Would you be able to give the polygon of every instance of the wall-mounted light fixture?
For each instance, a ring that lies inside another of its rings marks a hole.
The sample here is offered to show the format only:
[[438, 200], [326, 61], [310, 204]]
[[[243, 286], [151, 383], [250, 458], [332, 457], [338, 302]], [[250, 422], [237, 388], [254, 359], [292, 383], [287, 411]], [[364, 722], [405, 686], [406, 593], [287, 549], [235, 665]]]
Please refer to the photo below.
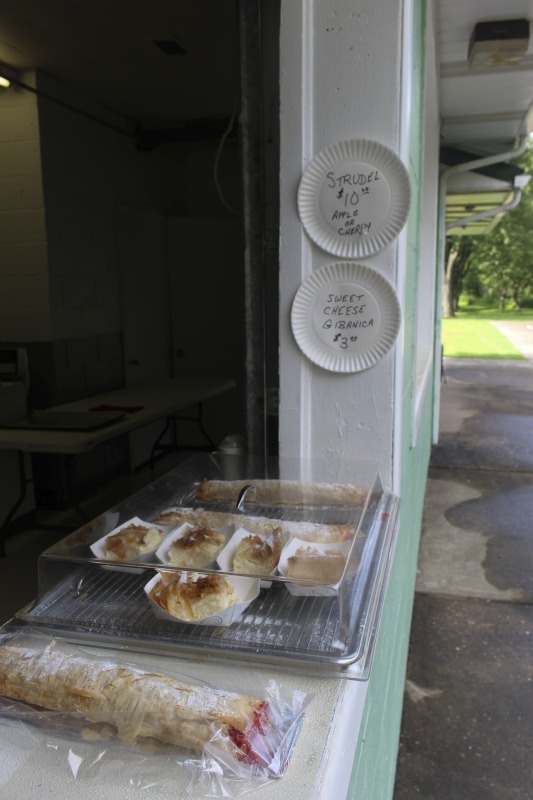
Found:
[[470, 67], [491, 67], [506, 66], [520, 63], [528, 50], [530, 33], [530, 24], [528, 19], [512, 19], [506, 20], [480, 22], [475, 25], [469, 42], [468, 59]]
[[16, 70], [9, 65], [5, 63], [0, 61], [0, 89], [6, 89], [13, 85], [16, 80], [17, 74]]

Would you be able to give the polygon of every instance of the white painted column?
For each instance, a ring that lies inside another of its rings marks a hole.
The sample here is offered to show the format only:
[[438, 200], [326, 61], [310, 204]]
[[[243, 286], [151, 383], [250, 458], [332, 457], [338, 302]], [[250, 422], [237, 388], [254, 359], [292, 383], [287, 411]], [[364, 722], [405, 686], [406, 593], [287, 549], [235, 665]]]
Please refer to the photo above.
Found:
[[[395, 383], [396, 348], [401, 347], [401, 332], [394, 347], [377, 366], [354, 374], [333, 373], [315, 366], [298, 350], [290, 326], [290, 310], [294, 296], [302, 281], [320, 266], [339, 260], [312, 243], [303, 229], [297, 210], [297, 190], [303, 171], [317, 151], [346, 139], [371, 139], [386, 145], [400, 156], [403, 1], [394, 0], [281, 0], [281, 42], [280, 46], [281, 138], [280, 327], [280, 455], [324, 459], [331, 465], [327, 478], [350, 478], [342, 473], [342, 463], [349, 459], [380, 460], [385, 485], [392, 486], [394, 405], [402, 396]], [[396, 285], [399, 255], [405, 252], [396, 240], [375, 256], [360, 260]]]

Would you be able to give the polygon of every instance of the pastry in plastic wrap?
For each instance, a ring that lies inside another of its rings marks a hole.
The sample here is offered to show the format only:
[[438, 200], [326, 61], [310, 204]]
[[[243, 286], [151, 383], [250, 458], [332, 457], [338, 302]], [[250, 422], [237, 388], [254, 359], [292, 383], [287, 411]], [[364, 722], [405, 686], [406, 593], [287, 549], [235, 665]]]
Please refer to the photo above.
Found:
[[267, 731], [271, 721], [270, 709], [267, 702], [254, 697], [224, 691], [209, 687], [185, 684], [168, 676], [118, 664], [112, 661], [73, 654], [59, 650], [6, 645], [0, 647], [0, 696], [52, 711], [68, 712], [86, 723], [110, 726], [117, 737], [127, 744], [145, 740], [152, 740], [199, 753], [209, 741], [221, 734], [226, 738], [235, 757], [250, 762], [259, 760], [254, 748], [254, 739]]
[[206, 527], [196, 527], [186, 531], [183, 535], [175, 539], [169, 544], [166, 557], [167, 562], [171, 565], [192, 568], [204, 566], [214, 560], [226, 542], [226, 537], [219, 531]]

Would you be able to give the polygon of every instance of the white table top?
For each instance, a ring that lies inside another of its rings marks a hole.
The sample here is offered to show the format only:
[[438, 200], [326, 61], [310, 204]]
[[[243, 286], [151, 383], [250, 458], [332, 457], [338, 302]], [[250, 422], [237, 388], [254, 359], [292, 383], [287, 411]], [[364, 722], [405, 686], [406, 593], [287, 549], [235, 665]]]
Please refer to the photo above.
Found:
[[[310, 700], [288, 769], [283, 777], [266, 784], [247, 779], [225, 785], [231, 797], [237, 798], [242, 795], [270, 800], [332, 800], [343, 800], [347, 793], [367, 691], [366, 682], [316, 677], [257, 667], [237, 672], [230, 666], [211, 664], [207, 661], [183, 662], [178, 668], [214, 685], [252, 694], [272, 680], [287, 688], [303, 693]], [[30, 800], [128, 800], [199, 800], [206, 797], [206, 784], [195, 785], [189, 792], [192, 775], [188, 768], [169, 762], [159, 770], [154, 759], [128, 758], [106, 748], [105, 744], [70, 741], [14, 723], [0, 722], [0, 797]], [[136, 655], [136, 659], [160, 670], [164, 669], [165, 658], [160, 656], [154, 664], [153, 657]], [[211, 797], [224, 797], [219, 792], [225, 781], [212, 776]]]
[[234, 388], [236, 384], [233, 379], [183, 378], [149, 381], [87, 397], [53, 407], [49, 411], [88, 411], [99, 406], [130, 407], [143, 406], [140, 410], [129, 413], [121, 420], [96, 430], [78, 431], [0, 428], [0, 449], [12, 449], [28, 452], [48, 452], [68, 454], [80, 453], [93, 449], [96, 445], [202, 402]]

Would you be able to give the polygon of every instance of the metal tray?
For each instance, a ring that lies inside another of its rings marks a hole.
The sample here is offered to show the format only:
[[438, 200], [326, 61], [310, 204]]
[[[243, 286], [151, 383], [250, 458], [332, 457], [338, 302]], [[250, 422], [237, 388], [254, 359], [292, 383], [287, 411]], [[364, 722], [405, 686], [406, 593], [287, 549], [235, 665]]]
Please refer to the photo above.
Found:
[[[85, 554], [86, 537], [98, 535], [103, 520], [93, 522], [42, 555], [39, 570], [40, 592], [36, 601], [18, 613], [16, 621], [41, 628], [79, 642], [188, 657], [276, 664], [284, 668], [357, 679], [367, 679], [370, 667], [374, 643], [397, 527], [398, 497], [379, 491], [360, 515], [355, 543], [358, 562], [357, 570], [342, 586], [337, 597], [302, 597], [291, 595], [279, 577], [263, 589], [239, 620], [228, 627], [210, 627], [168, 621], [155, 617], [147, 601], [143, 587], [153, 575], [157, 565], [144, 565], [136, 572], [112, 568]], [[168, 503], [167, 480], [159, 488], [152, 486], [130, 499], [111, 515], [114, 521], [136, 510], [160, 510]], [[319, 521], [319, 511], [292, 509], [291, 516], [302, 514]], [[189, 502], [190, 498], [183, 490], [178, 500]], [[176, 480], [173, 476], [170, 480], [176, 496]]]
[[[182, 656], [211, 656], [273, 663], [284, 667], [317, 672], [322, 675], [345, 673], [347, 677], [364, 679], [368, 676], [373, 650], [374, 634], [378, 623], [384, 587], [393, 544], [397, 503], [394, 497], [384, 498], [380, 514], [367, 543], [370, 547], [374, 538], [372, 564], [366, 564], [364, 552], [359, 571], [350, 590], [338, 598], [297, 597], [290, 595], [282, 584], [274, 582], [269, 588], [263, 588], [240, 621], [226, 628], [206, 627], [169, 622], [155, 618], [145, 599], [143, 587], [153, 573], [149, 569], [136, 573], [103, 570], [92, 564], [79, 563], [69, 574], [68, 578], [34, 604], [17, 615], [18, 620], [54, 630], [65, 637], [89, 642], [154, 652], [174, 652]], [[347, 594], [350, 604], [348, 625], [343, 624], [343, 605]]]

